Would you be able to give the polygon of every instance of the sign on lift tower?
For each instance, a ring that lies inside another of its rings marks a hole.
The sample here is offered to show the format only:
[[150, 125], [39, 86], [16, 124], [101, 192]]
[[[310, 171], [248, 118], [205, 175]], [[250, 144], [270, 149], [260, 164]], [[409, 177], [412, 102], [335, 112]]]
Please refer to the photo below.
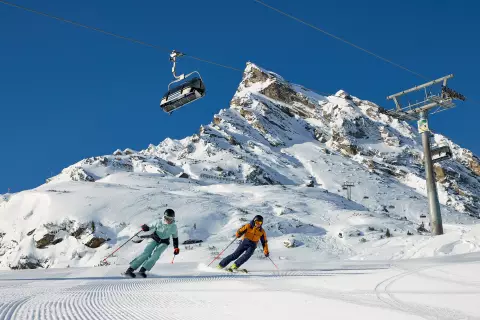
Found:
[[[428, 123], [428, 117], [429, 111], [435, 108], [432, 114], [447, 110], [455, 107], [454, 99], [465, 101], [466, 97], [447, 87], [447, 80], [453, 78], [453, 73], [446, 76], [415, 87], [387, 97], [388, 100], [393, 100], [396, 106], [395, 110], [388, 110], [386, 113], [401, 120], [409, 121], [413, 121], [417, 120], [418, 130], [422, 137], [422, 141], [424, 152], [424, 159], [426, 175], [426, 180], [429, 203], [429, 209], [432, 232], [435, 236], [443, 234], [443, 227], [433, 167], [433, 163], [448, 159], [451, 155], [451, 149], [447, 146], [431, 150], [430, 143], [430, 131]], [[422, 101], [402, 106], [400, 98], [410, 93], [418, 91], [424, 89], [425, 96]], [[441, 83], [441, 90], [438, 94], [432, 93], [433, 86]]]

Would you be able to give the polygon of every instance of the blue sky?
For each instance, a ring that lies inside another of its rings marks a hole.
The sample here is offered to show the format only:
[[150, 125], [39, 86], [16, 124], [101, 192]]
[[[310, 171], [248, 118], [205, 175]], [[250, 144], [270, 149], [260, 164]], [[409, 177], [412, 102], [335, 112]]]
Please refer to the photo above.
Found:
[[[172, 78], [168, 53], [125, 41], [0, 4], [0, 133], [2, 140], [0, 163], [0, 194], [10, 189], [15, 192], [36, 187], [64, 168], [87, 157], [108, 154], [119, 148], [145, 149], [149, 143], [157, 144], [167, 137], [182, 138], [197, 132], [201, 124], [207, 124], [220, 109], [227, 108], [241, 78], [241, 73], [185, 58], [179, 62], [179, 71], [199, 70], [206, 83], [208, 92], [205, 98], [169, 116], [159, 108], [159, 102]], [[385, 100], [387, 96], [425, 81], [270, 10], [250, 0], [232, 1], [216, 0], [200, 1], [142, 1], [141, 5], [134, 1], [86, 0], [82, 2], [11, 0], [18, 4], [112, 32], [242, 69], [248, 60], [279, 74], [291, 81], [319, 91], [334, 92], [340, 89], [388, 108], [393, 108], [393, 102]], [[418, 1], [359, 1], [265, 0], [266, 2], [432, 79], [454, 73], [450, 86], [475, 101], [459, 103], [457, 108], [435, 115], [430, 124], [431, 129], [452, 138], [456, 142], [480, 155], [480, 144], [477, 138], [477, 121], [480, 117], [480, 96], [477, 92], [480, 50], [478, 12], [480, 4], [473, 1], [426, 0]]]

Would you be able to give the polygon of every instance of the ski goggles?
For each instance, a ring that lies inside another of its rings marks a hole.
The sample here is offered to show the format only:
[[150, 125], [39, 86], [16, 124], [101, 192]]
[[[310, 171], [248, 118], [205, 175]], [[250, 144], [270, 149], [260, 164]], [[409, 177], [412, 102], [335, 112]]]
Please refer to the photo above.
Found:
[[175, 219], [176, 218], [172, 217], [164, 216], [164, 219], [169, 222], [173, 222]]
[[261, 225], [264, 223], [261, 221], [257, 221], [259, 220], [255, 221], [255, 224], [257, 225]]

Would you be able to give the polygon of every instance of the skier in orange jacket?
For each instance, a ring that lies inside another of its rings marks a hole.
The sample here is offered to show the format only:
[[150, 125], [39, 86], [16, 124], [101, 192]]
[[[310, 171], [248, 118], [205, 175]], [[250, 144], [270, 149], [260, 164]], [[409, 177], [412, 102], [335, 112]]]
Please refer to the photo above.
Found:
[[264, 254], [267, 258], [269, 255], [266, 232], [262, 227], [263, 221], [263, 217], [257, 214], [251, 222], [246, 224], [236, 231], [236, 237], [239, 238], [243, 236], [243, 240], [236, 250], [230, 255], [226, 257], [218, 264], [217, 268], [222, 269], [226, 267], [233, 260], [237, 259], [233, 265], [229, 269], [230, 271], [237, 269], [249, 259], [253, 254], [257, 246], [258, 241], [260, 240], [263, 247]]

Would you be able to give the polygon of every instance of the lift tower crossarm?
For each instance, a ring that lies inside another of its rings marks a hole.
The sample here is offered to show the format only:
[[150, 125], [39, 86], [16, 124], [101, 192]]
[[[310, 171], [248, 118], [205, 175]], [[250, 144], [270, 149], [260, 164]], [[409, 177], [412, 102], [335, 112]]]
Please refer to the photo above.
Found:
[[391, 100], [411, 92], [417, 91], [424, 88], [438, 83], [443, 82], [443, 85], [446, 86], [446, 80], [455, 77], [453, 76], [455, 75], [451, 74], [438, 79], [437, 79], [421, 85], [411, 88], [412, 89], [405, 90], [396, 94], [391, 95], [387, 97], [387, 100]]

